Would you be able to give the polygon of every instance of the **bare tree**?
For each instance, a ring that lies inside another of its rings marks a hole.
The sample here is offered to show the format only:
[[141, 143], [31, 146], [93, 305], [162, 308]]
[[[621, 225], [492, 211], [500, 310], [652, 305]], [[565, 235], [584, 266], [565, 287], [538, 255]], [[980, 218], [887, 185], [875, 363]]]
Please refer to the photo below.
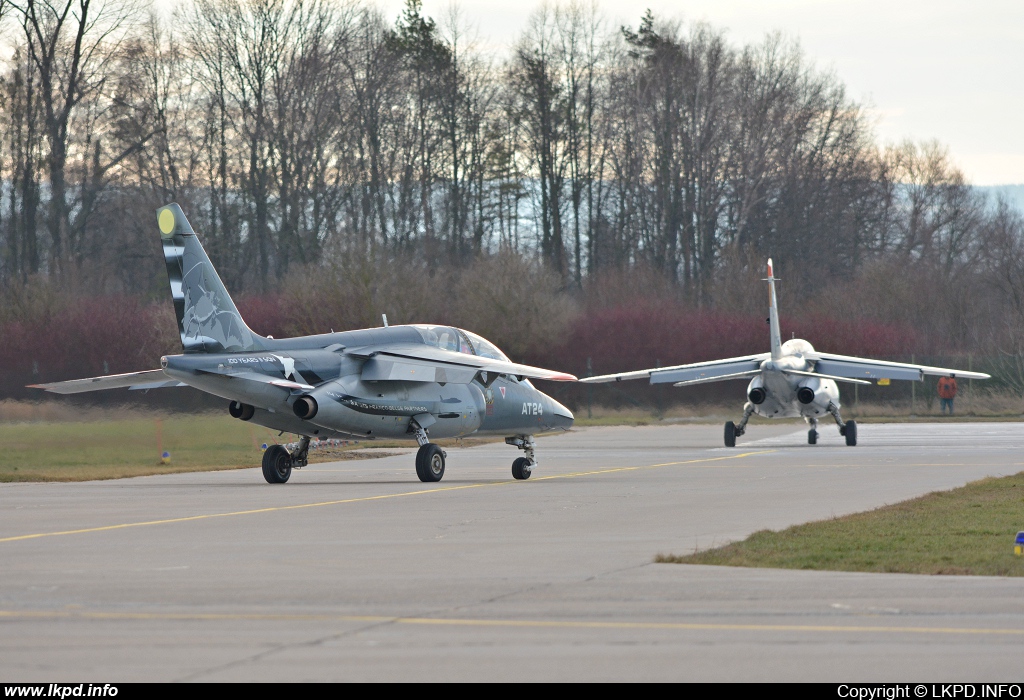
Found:
[[[10, 3], [11, 10], [16, 14], [26, 41], [27, 57], [35, 72], [46, 143], [46, 167], [50, 190], [47, 226], [50, 236], [50, 257], [55, 270], [62, 266], [67, 244], [76, 245], [69, 238], [82, 231], [91, 208], [86, 206], [81, 209], [74, 224], [70, 219], [72, 208], [68, 198], [67, 171], [72, 136], [70, 127], [80, 105], [89, 100], [99, 98], [121, 44], [133, 26], [137, 10], [132, 0], [108, 0], [102, 4], [94, 0], [69, 0], [56, 4], [48, 0], [18, 0]], [[102, 173], [127, 156], [123, 152], [104, 162], [101, 156], [95, 155], [93, 176], [102, 177]]]

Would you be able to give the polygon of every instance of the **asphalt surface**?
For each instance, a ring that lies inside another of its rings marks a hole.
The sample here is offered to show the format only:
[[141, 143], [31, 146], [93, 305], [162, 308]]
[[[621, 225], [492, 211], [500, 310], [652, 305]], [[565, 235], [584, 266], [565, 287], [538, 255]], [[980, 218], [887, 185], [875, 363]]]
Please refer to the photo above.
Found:
[[653, 564], [657, 553], [682, 553], [744, 537], [753, 531], [837, 516], [1024, 469], [1024, 423], [860, 425], [859, 446], [848, 449], [831, 425], [812, 448], [798, 423], [753, 427], [734, 450], [720, 447], [720, 426], [684, 426], [585, 429], [539, 440], [540, 467], [529, 481], [513, 482], [509, 467], [519, 451], [501, 444], [449, 450], [446, 478], [437, 485], [417, 481], [411, 455], [310, 465], [282, 486], [266, 485], [258, 469], [67, 484], [0, 484], [0, 681], [555, 681], [1019, 681], [1024, 634], [1024, 578], [892, 575]]

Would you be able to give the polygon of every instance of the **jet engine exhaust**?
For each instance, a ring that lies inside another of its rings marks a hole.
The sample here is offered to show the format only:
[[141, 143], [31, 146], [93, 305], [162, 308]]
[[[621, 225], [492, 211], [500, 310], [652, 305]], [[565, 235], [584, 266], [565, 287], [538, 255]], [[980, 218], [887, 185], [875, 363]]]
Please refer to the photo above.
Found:
[[760, 387], [756, 387], [751, 389], [748, 395], [749, 400], [756, 405], [762, 404], [766, 398], [766, 391]]
[[798, 400], [803, 404], [807, 405], [813, 403], [815, 396], [815, 392], [811, 389], [807, 387], [801, 387], [797, 393]]
[[309, 420], [315, 417], [318, 411], [318, 405], [315, 399], [310, 396], [301, 396], [293, 403], [293, 410], [296, 416], [304, 420]]
[[235, 401], [231, 401], [229, 404], [229, 414], [233, 417], [244, 421], [248, 421], [253, 417], [255, 410], [253, 406]]

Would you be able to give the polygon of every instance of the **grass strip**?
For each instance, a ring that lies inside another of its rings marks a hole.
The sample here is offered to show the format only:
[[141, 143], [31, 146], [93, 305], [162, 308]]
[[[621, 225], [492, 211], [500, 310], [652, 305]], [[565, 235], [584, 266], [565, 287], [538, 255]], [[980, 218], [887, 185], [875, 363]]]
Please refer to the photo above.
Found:
[[984, 479], [953, 490], [934, 493], [867, 512], [794, 526], [781, 531], [759, 530], [743, 541], [687, 555], [659, 554], [655, 562], [773, 568], [954, 575], [1024, 576], [1024, 557], [1014, 555], [1014, 535], [1024, 528], [1024, 476], [1024, 472], [1012, 476]]
[[[159, 474], [257, 467], [262, 463], [262, 444], [291, 442], [295, 437], [219, 414], [203, 413], [195, 415], [165, 415], [143, 414], [137, 417], [106, 418], [101, 420], [0, 423], [0, 482], [33, 481], [77, 481], [110, 479]], [[366, 447], [378, 447], [373, 443], [361, 441], [349, 447], [337, 447], [321, 451], [311, 451], [310, 462], [369, 456]], [[166, 464], [161, 459], [163, 452], [170, 453]], [[346, 450], [359, 450], [349, 455]]]
[[[284, 440], [273, 431], [220, 415], [200, 414], [191, 416], [160, 416], [146, 415], [135, 418], [76, 422], [41, 422], [0, 424], [0, 445], [4, 446], [0, 459], [0, 482], [25, 481], [74, 481], [259, 466], [262, 456], [261, 444]], [[169, 452], [169, 463], [161, 463], [162, 452]]]
[[[257, 467], [262, 463], [262, 444], [286, 443], [296, 440], [297, 436], [241, 421], [222, 413], [180, 414], [140, 413], [134, 416], [118, 415], [113, 412], [93, 412], [96, 419], [79, 421], [61, 420], [0, 423], [0, 482], [78, 481], [111, 479], [161, 474]], [[358, 440], [346, 446], [333, 446], [310, 450], [309, 463], [388, 456], [395, 454], [386, 448], [416, 448], [413, 440]], [[437, 440], [444, 447], [468, 447], [501, 440], [495, 437]], [[170, 453], [169, 461], [164, 463], [161, 458], [164, 451]]]

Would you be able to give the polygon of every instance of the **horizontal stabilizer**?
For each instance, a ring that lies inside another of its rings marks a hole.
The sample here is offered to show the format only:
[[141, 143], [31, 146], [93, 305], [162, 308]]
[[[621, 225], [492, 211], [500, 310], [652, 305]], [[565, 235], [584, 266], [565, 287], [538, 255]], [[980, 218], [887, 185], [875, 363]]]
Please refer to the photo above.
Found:
[[789, 370], [785, 369], [781, 372], [788, 374], [819, 378], [850, 383], [866, 385], [870, 385], [871, 382], [856, 378], [841, 376], [824, 374], [816, 372], [810, 372], [795, 370]]
[[36, 388], [59, 394], [72, 394], [111, 389], [126, 388], [149, 383], [158, 383], [167, 387], [168, 378], [162, 369], [157, 369], [138, 372], [104, 376], [50, 383], [32, 385], [28, 388]]

